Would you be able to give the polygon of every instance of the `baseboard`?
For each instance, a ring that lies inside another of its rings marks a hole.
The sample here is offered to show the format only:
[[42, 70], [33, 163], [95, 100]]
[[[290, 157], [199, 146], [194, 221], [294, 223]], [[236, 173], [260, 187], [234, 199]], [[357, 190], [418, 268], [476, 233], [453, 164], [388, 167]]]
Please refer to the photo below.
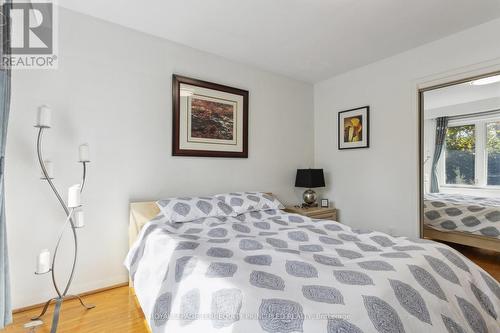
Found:
[[[120, 283], [92, 290], [76, 294], [81, 297], [82, 297], [102, 292], [113, 289], [122, 287], [130, 285], [129, 284], [129, 282], [124, 282]], [[40, 303], [38, 304], [30, 305], [28, 306], [15, 309], [12, 311], [14, 314], [38, 308], [44, 305], [46, 303]]]
[[[43, 303], [57, 295], [49, 278], [50, 277], [45, 277], [45, 281], [33, 290], [21, 292], [22, 291], [16, 291], [12, 297], [12, 308], [16, 309], [25, 308], [37, 304]], [[128, 280], [128, 274], [125, 273], [101, 279], [89, 278], [83, 278], [79, 276], [76, 276], [68, 292], [69, 294], [78, 295], [91, 291], [90, 292], [111, 286], [122, 284]]]

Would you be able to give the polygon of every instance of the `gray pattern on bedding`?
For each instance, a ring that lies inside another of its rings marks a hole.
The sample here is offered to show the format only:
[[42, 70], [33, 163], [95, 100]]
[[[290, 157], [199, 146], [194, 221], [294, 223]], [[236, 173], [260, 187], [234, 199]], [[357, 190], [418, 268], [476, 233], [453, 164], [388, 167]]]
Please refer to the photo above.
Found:
[[485, 198], [470, 196], [453, 194], [435, 193], [433, 194], [426, 194], [424, 200], [424, 223], [428, 226], [441, 231], [458, 231], [481, 235], [500, 239], [500, 198]]
[[[145, 226], [138, 240], [127, 256], [126, 265], [133, 280], [136, 294], [153, 332], [378, 332], [496, 332], [500, 324], [500, 285], [479, 267], [451, 248], [435, 242], [394, 237], [378, 232], [353, 230], [347, 226], [329, 220], [313, 220], [305, 217], [274, 210], [260, 212], [259, 216], [249, 213], [227, 218], [210, 217], [187, 223], [171, 224], [159, 216]], [[197, 235], [197, 239], [184, 239], [186, 235]]]

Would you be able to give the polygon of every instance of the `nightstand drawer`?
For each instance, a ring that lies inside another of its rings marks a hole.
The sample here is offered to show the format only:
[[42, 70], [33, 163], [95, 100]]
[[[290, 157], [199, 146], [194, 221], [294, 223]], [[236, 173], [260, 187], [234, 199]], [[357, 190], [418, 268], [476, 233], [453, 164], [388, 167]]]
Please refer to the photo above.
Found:
[[337, 221], [337, 210], [334, 208], [323, 208], [319, 207], [307, 208], [303, 208], [291, 206], [292, 207], [286, 207], [285, 212], [299, 214], [305, 216], [315, 219], [325, 219]]
[[336, 213], [324, 213], [326, 214], [322, 214], [310, 215], [309, 217], [316, 219], [327, 219], [336, 220]]

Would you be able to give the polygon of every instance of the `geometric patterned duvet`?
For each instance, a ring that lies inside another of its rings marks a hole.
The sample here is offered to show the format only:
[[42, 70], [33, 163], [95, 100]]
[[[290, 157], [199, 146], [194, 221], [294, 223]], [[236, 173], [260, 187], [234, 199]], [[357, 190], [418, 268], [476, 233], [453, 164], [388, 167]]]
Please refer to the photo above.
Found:
[[424, 223], [428, 226], [441, 231], [458, 231], [496, 238], [500, 239], [500, 198], [485, 198], [456, 194], [432, 193], [434, 194], [426, 194], [424, 198]]
[[191, 222], [170, 224], [160, 215], [146, 225], [136, 243], [130, 251], [125, 262], [134, 284], [136, 294], [153, 332], [179, 333], [236, 332], [437, 332], [500, 332], [500, 284], [479, 267], [451, 248], [435, 242], [392, 237], [383, 233], [364, 230], [353, 230], [347, 226], [327, 220], [313, 220], [302, 216], [272, 210], [242, 214], [234, 218], [207, 218]]

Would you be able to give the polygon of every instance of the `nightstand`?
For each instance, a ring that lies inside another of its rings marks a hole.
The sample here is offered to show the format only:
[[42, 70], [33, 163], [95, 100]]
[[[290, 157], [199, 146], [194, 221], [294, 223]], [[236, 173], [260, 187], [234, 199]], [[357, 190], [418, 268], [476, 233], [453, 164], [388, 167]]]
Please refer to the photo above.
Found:
[[337, 210], [334, 208], [324, 208], [318, 207], [304, 208], [300, 208], [292, 206], [289, 206], [284, 209], [286, 212], [298, 214], [312, 218], [317, 219], [326, 219], [330, 220], [337, 221]]

